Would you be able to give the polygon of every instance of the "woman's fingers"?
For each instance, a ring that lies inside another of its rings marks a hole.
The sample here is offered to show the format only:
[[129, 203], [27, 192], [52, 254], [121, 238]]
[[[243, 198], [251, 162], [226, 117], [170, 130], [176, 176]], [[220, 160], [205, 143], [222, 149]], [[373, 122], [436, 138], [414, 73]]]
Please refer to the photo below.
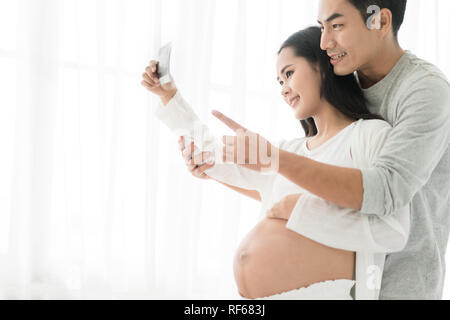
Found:
[[149, 78], [151, 82], [158, 84], [160, 84], [160, 83], [159, 79], [157, 75], [150, 72], [150, 67], [148, 67], [147, 66], [146, 71], [143, 75], [143, 77], [147, 76], [148, 80]]
[[147, 66], [145, 70], [145, 74], [147, 74], [148, 78], [152, 80], [153, 82], [158, 83], [159, 83], [159, 77], [157, 71], [157, 64], [156, 66], [153, 60], [150, 64], [150, 66]]
[[[215, 164], [211, 156], [212, 154], [209, 152], [204, 152], [194, 156], [193, 153], [196, 148], [193, 141], [187, 148], [184, 148], [184, 138], [180, 137], [179, 141], [179, 146], [183, 156], [186, 162], [187, 169], [194, 177], [202, 179], [211, 179], [204, 171], [211, 169]], [[211, 159], [212, 160], [207, 163], [204, 162]]]
[[205, 152], [194, 156], [193, 159], [192, 158], [194, 164], [198, 165], [202, 165], [206, 163], [206, 161], [210, 159], [212, 155], [210, 152]]
[[160, 87], [160, 84], [155, 82], [151, 79], [149, 77], [145, 72], [142, 77], [143, 77], [143, 79], [142, 84], [151, 88], [156, 88]]
[[[212, 154], [208, 152], [204, 153], [202, 153], [194, 156], [194, 157], [190, 159], [186, 158], [185, 159], [187, 165], [190, 170], [195, 167], [198, 166], [202, 166], [206, 164], [210, 165], [214, 163], [214, 161], [215, 160], [211, 159]], [[208, 162], [208, 163], [205, 162], [209, 161]]]
[[184, 152], [187, 154], [192, 154], [195, 150], [196, 149], [195, 144], [194, 142], [190, 142], [192, 143], [190, 144], [185, 148]]
[[193, 170], [193, 171], [194, 176], [201, 178], [208, 177], [206, 173], [204, 172], [214, 167], [214, 164], [206, 164], [201, 166], [200, 166]]
[[185, 160], [188, 160], [192, 158], [194, 152], [197, 148], [196, 149], [195, 145], [193, 141], [189, 146], [184, 149], [182, 153]]
[[193, 173], [194, 169], [195, 169], [199, 167], [193, 163], [192, 160], [189, 160], [187, 163], [188, 170], [192, 173]]
[[158, 64], [160, 63], [154, 60], [153, 60], [151, 61], [150, 62], [150, 63], [148, 67], [148, 72], [157, 76], [158, 78]]
[[157, 82], [152, 79], [147, 73], [143, 73], [142, 77], [143, 77], [144, 80], [151, 84], [157, 84]]
[[150, 62], [150, 68], [152, 72], [157, 73], [158, 65], [160, 63], [154, 60], [153, 60], [151, 61]]
[[193, 141], [189, 146], [185, 147], [185, 141], [184, 137], [180, 137], [179, 141], [178, 139], [179, 148], [186, 163], [188, 170], [195, 176], [199, 178], [206, 178], [203, 172], [204, 171], [214, 167], [215, 162], [212, 158], [212, 152], [203, 152], [196, 155], [193, 153], [198, 149]]
[[179, 144], [179, 149], [182, 151], [186, 150], [185, 149], [184, 137], [182, 136], [181, 136], [178, 142]]
[[182, 151], [182, 155], [184, 159], [186, 162], [192, 159], [193, 153], [189, 151], [188, 150], [187, 148]]

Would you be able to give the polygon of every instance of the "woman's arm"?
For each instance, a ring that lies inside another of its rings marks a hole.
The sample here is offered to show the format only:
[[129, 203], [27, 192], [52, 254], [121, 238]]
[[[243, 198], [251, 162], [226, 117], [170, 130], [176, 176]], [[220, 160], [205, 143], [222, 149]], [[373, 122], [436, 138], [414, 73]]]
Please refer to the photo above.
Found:
[[[194, 153], [193, 157], [197, 159], [197, 156], [203, 159], [203, 154], [207, 153], [211, 153], [211, 158], [215, 160], [215, 165], [205, 172], [209, 176], [215, 179], [232, 186], [247, 190], [256, 190], [263, 192], [262, 190], [270, 190], [269, 186], [273, 176], [261, 174], [238, 166], [234, 164], [221, 163], [221, 153], [223, 144], [220, 140], [216, 139], [207, 126], [201, 122], [199, 118], [186, 100], [182, 96], [178, 90], [169, 101], [171, 95], [165, 96], [168, 98], [161, 98], [161, 103], [155, 111], [155, 116], [165, 124], [175, 135], [188, 137], [195, 143], [185, 147], [199, 149], [195, 152], [188, 152], [190, 156]], [[203, 163], [203, 161], [194, 161], [195, 164]]]
[[[230, 185], [219, 180], [209, 176], [204, 171], [214, 166], [214, 164], [207, 164], [202, 166], [198, 166], [193, 163], [193, 151], [195, 147], [193, 143], [187, 147], [185, 145], [184, 137], [180, 137], [179, 143], [179, 147], [182, 153], [182, 155], [187, 165], [188, 171], [195, 177], [199, 179], [208, 180], [213, 180], [239, 193], [258, 201], [262, 202], [262, 198], [260, 192], [254, 190], [250, 190]], [[195, 158], [199, 158], [198, 162], [202, 162], [202, 160], [208, 158], [205, 152], [201, 154], [194, 157]]]
[[236, 187], [230, 185], [215, 179], [212, 179], [227, 187], [237, 192], [255, 200], [261, 202], [262, 200], [260, 192], [255, 190], [248, 190]]

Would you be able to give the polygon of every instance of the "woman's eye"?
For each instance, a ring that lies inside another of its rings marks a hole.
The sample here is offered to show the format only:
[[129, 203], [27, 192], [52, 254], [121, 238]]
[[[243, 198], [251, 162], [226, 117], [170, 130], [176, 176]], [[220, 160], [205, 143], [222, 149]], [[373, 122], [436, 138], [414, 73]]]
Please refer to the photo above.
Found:
[[336, 29], [342, 26], [342, 24], [335, 24], [334, 23], [333, 28]]
[[[286, 79], [288, 79], [289, 78], [292, 73], [293, 75], [293, 71], [289, 71], [284, 75], [286, 75]], [[282, 86], [284, 86], [284, 82], [282, 81], [281, 81], [278, 83]]]

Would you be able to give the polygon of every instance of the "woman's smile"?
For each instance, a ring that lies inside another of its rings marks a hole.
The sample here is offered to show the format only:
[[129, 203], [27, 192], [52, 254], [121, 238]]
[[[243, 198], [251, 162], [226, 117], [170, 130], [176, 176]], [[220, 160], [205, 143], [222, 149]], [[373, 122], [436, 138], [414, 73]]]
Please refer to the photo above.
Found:
[[295, 107], [300, 100], [300, 97], [298, 96], [296, 97], [295, 97], [291, 99], [290, 98], [289, 104], [292, 108], [296, 108]]

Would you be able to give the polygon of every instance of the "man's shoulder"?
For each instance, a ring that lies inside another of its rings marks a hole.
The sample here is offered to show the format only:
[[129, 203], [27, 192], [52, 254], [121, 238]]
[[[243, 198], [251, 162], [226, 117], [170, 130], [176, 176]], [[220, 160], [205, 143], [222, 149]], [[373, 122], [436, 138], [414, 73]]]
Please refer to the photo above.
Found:
[[391, 106], [397, 105], [399, 115], [404, 110], [411, 112], [416, 112], [421, 110], [428, 105], [434, 106], [433, 110], [438, 113], [443, 111], [450, 112], [450, 84], [448, 80], [441, 70], [431, 63], [418, 57], [408, 51], [403, 62], [403, 67], [401, 71], [397, 76], [392, 84], [390, 94], [391, 102]]
[[420, 87], [432, 87], [436, 85], [447, 87], [450, 90], [450, 85], [448, 80], [444, 73], [435, 65], [425, 60], [418, 57], [411, 52], [407, 51], [405, 54], [405, 61], [403, 71], [397, 81], [400, 81], [403, 86], [408, 86], [409, 88]]

